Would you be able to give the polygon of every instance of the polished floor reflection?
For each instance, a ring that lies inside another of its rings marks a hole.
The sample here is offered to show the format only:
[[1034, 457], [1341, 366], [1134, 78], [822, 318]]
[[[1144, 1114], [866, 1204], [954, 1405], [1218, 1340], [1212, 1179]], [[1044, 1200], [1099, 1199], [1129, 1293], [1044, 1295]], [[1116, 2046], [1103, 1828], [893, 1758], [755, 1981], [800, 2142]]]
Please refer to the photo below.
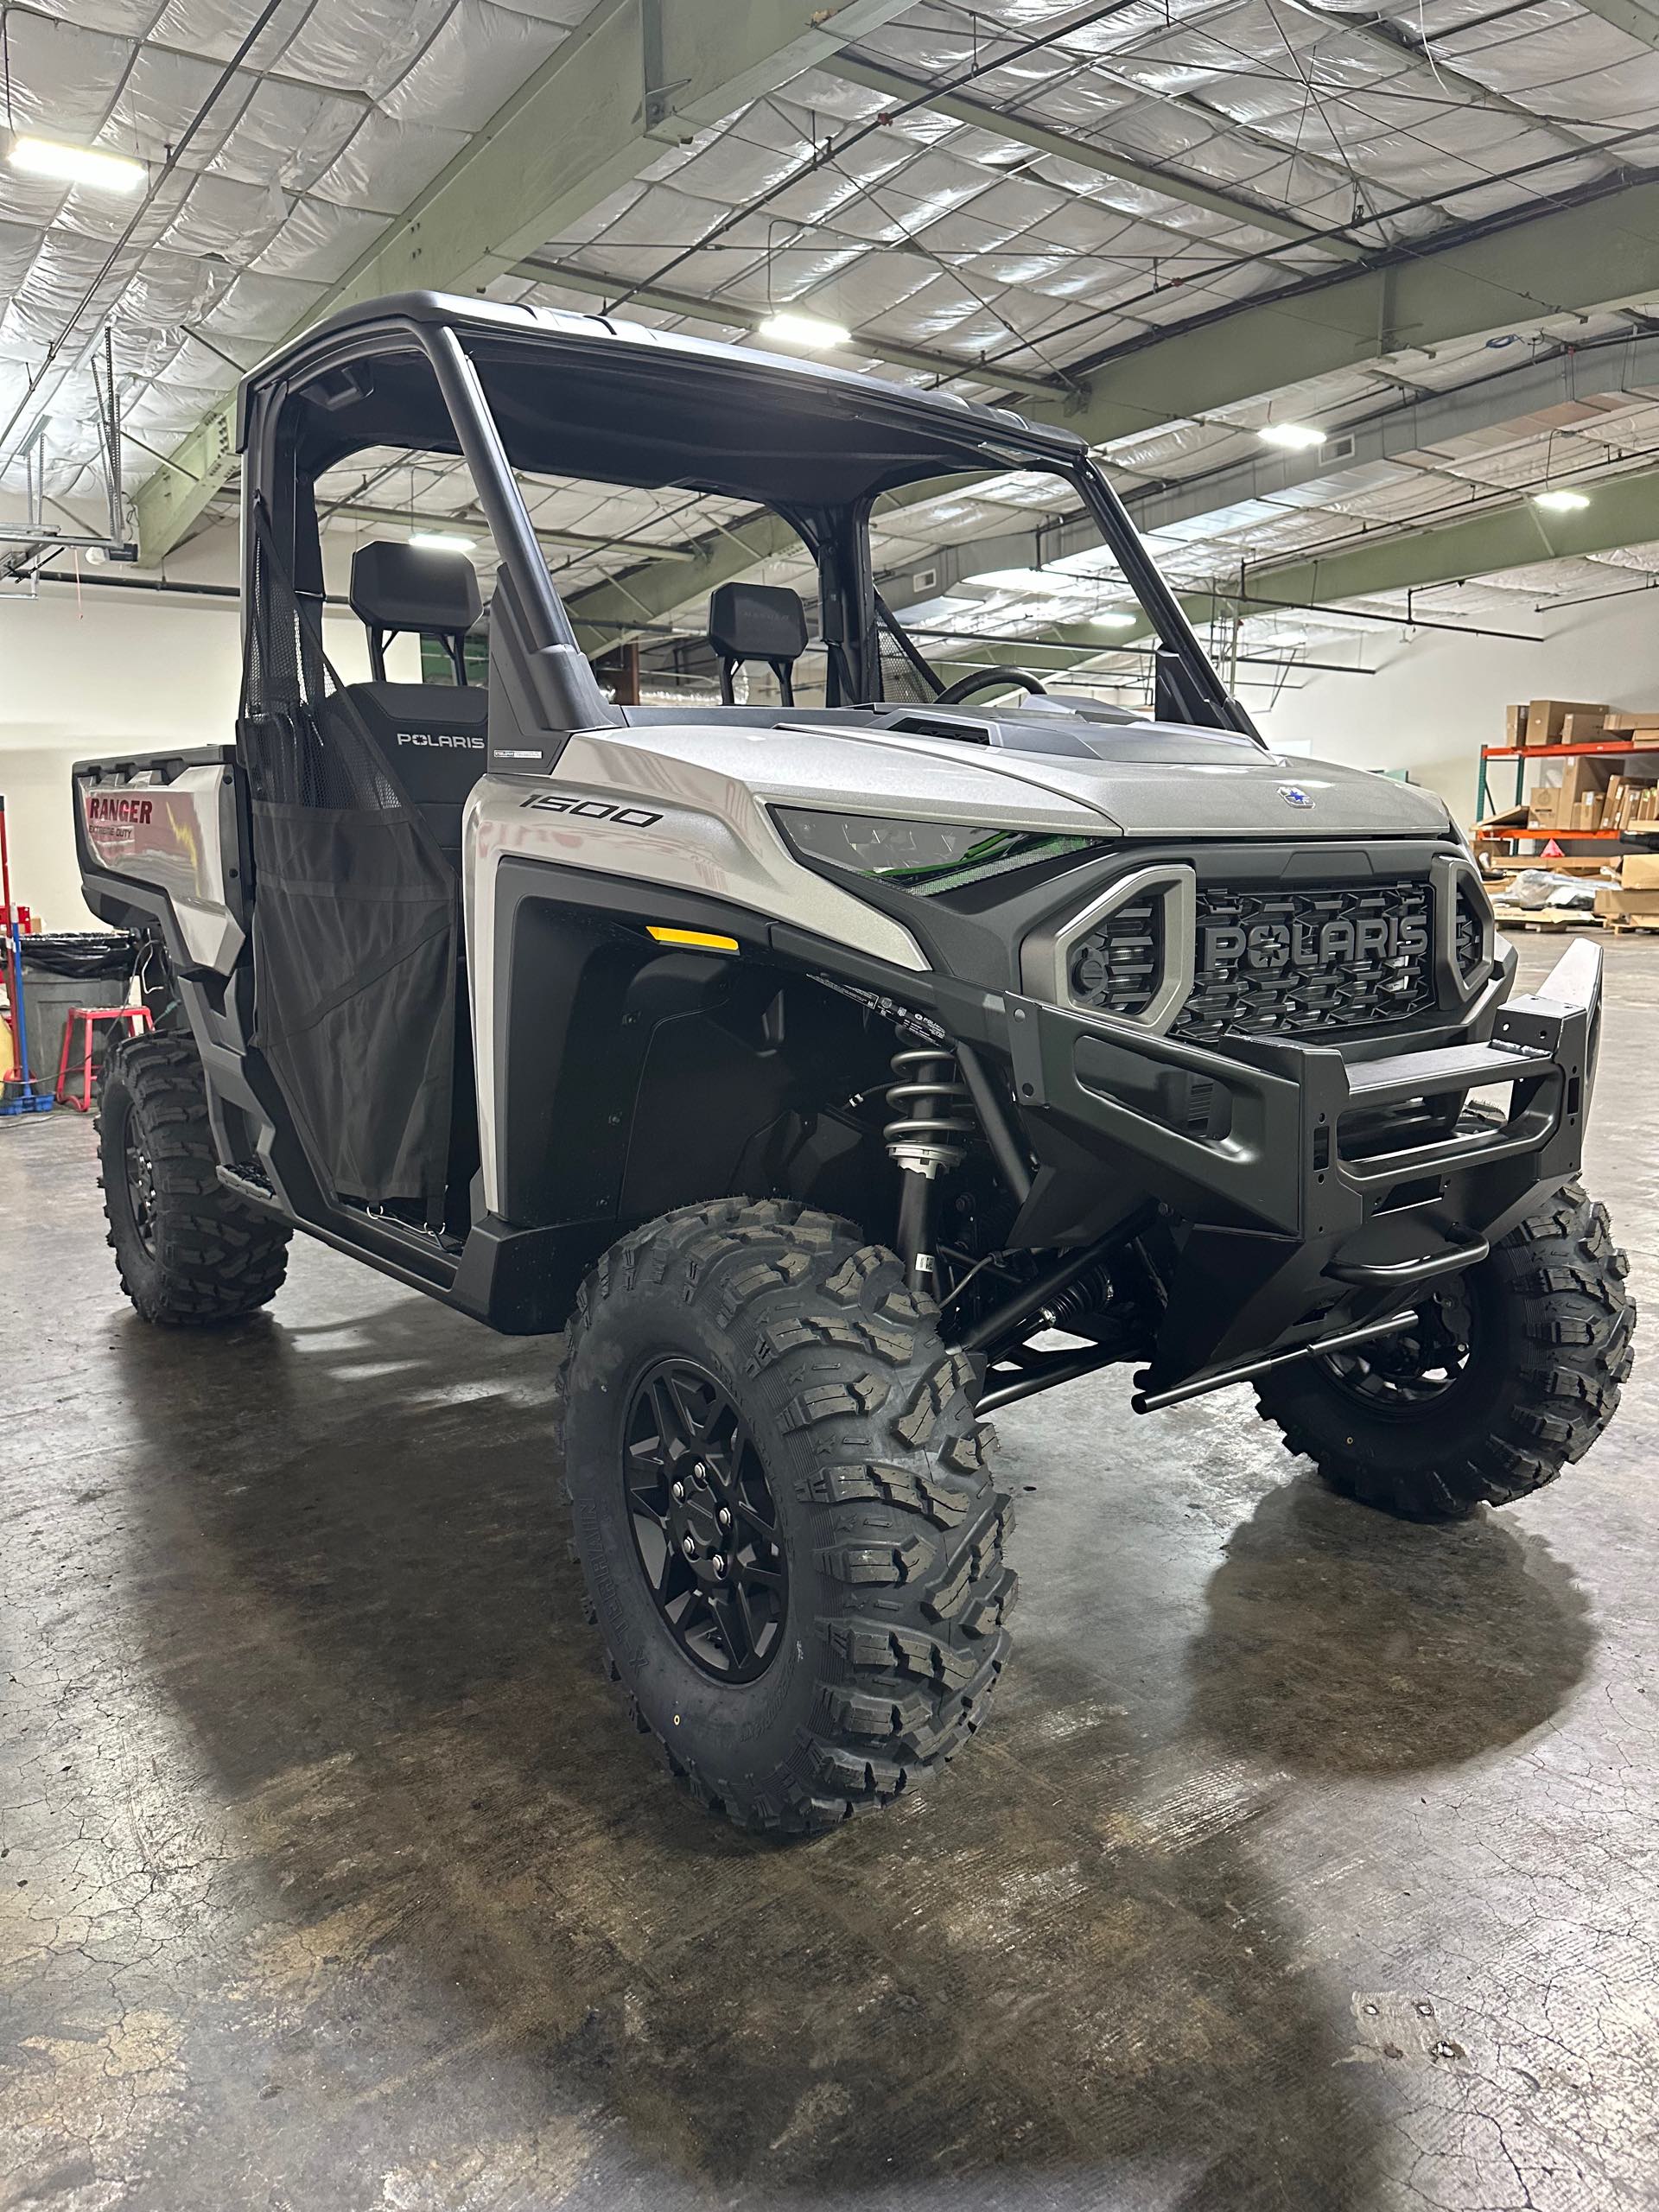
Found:
[[[1119, 1384], [1082, 1384], [999, 1419], [1021, 1513], [1016, 1653], [993, 1725], [929, 1794], [818, 1844], [784, 1850], [748, 1842], [679, 1801], [600, 1679], [565, 1545], [546, 1439], [548, 1348], [496, 1338], [309, 1243], [271, 1314], [213, 1339], [149, 1332], [121, 1305], [96, 1214], [87, 1127], [65, 1115], [0, 1133], [0, 2207], [292, 2212], [677, 2212], [680, 2207], [1086, 2208], [1099, 2212], [1627, 2207], [1659, 2202], [1656, 1437], [1659, 1403], [1643, 1357], [1617, 1429], [1548, 1495], [1447, 1532], [1402, 1528], [1325, 1494], [1234, 1395], [1137, 1421]], [[1631, 1251], [1637, 1296], [1659, 1311], [1659, 1102], [1646, 1064], [1659, 1001], [1659, 947], [1616, 943], [1592, 1179]]]

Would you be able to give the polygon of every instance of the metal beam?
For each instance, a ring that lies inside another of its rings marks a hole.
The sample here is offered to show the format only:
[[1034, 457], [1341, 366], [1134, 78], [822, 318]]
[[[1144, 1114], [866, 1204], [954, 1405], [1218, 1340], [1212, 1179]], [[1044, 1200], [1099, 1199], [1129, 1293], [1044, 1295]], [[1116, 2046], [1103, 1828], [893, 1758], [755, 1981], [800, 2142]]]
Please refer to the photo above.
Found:
[[747, 574], [767, 560], [792, 555], [805, 557], [798, 533], [781, 518], [766, 511], [739, 524], [724, 527], [690, 545], [691, 566], [655, 563], [627, 573], [617, 580], [571, 594], [566, 601], [580, 645], [589, 654], [607, 649], [728, 580]]
[[[721, 298], [711, 298], [531, 256], [519, 264], [518, 274], [601, 300], [624, 300], [734, 329], [756, 331], [770, 312]], [[984, 366], [970, 358], [953, 357], [853, 333], [853, 349], [896, 365], [913, 367], [945, 379], [970, 378], [1001, 390], [1061, 401], [1069, 389], [1061, 378], [1033, 377], [1002, 368]]]
[[1300, 219], [1243, 196], [1218, 190], [1182, 173], [1140, 162], [1109, 148], [1055, 130], [1007, 111], [914, 78], [860, 56], [841, 54], [823, 67], [824, 73], [907, 103], [914, 103], [1077, 166], [1156, 192], [1171, 200], [1194, 206], [1336, 259], [1354, 261], [1363, 257], [1364, 249], [1351, 242], [1321, 232]]
[[[296, 327], [301, 328], [345, 306], [410, 289], [478, 291], [658, 159], [664, 143], [679, 143], [903, 10], [900, 0], [604, 0]], [[233, 398], [214, 407], [141, 488], [137, 499], [142, 560], [151, 564], [164, 557], [235, 467]]]
[[1308, 607], [1399, 590], [1456, 582], [1559, 559], [1581, 556], [1659, 540], [1659, 466], [1584, 482], [1590, 505], [1575, 512], [1549, 513], [1528, 499], [1466, 518], [1407, 530], [1374, 543], [1365, 542], [1322, 556], [1264, 565], [1245, 571], [1243, 588], [1256, 612], [1269, 607]]
[[1063, 419], [1095, 445], [1140, 435], [1405, 350], [1423, 351], [1478, 334], [1535, 327], [1545, 320], [1647, 297], [1659, 286], [1659, 184], [1645, 181], [1436, 245], [1432, 234], [1404, 255], [1363, 271], [1299, 286], [1115, 350], [1098, 362], [1084, 380], [1089, 397]]
[[1659, 11], [1640, 0], [1579, 0], [1579, 4], [1605, 22], [1652, 48], [1659, 49]]
[[[489, 523], [478, 512], [438, 514], [346, 501], [326, 504], [319, 512], [323, 523], [334, 520], [404, 532], [416, 529], [489, 535]], [[534, 533], [544, 549], [581, 554], [635, 553], [654, 560], [690, 563], [696, 557], [689, 548], [660, 545], [648, 540], [550, 530], [537, 526]]]
[[[1112, 352], [1080, 378], [1083, 397], [1067, 405], [1033, 404], [1024, 410], [1032, 419], [1071, 428], [1097, 446], [1213, 412], [1337, 370], [1357, 367], [1404, 349], [1423, 350], [1486, 332], [1533, 327], [1545, 319], [1642, 299], [1659, 289], [1659, 184], [1645, 181], [1516, 221], [1488, 226], [1437, 248], [1431, 238], [1381, 266], [1294, 287]], [[629, 588], [664, 613], [679, 602], [645, 569], [628, 576]], [[709, 583], [741, 575], [709, 544]]]
[[[1299, 453], [1273, 451], [1161, 485], [1122, 489], [1125, 503], [1138, 528], [1147, 535], [1255, 501], [1268, 503], [1301, 486], [1411, 455], [1429, 454], [1442, 444], [1591, 396], [1659, 387], [1659, 334], [1646, 334], [1527, 361], [1472, 383], [1389, 405], [1332, 433], [1322, 447]], [[1099, 546], [1099, 534], [1088, 517], [939, 546], [878, 580], [891, 605], [944, 593], [976, 572], [993, 568], [1041, 567]], [[918, 588], [915, 575], [931, 570], [935, 581]]]
[[[1594, 153], [1594, 140], [1583, 138], [1558, 124], [1541, 122], [1538, 116], [1522, 104], [1459, 69], [1431, 49], [1428, 40], [1410, 29], [1393, 22], [1379, 11], [1373, 18], [1339, 14], [1313, 0], [1288, 0], [1294, 11], [1320, 23], [1339, 37], [1351, 38], [1395, 60], [1412, 60], [1429, 70], [1441, 92], [1461, 93], [1470, 104], [1515, 118], [1530, 131], [1541, 130], [1581, 153]], [[1388, 86], [1373, 88], [1376, 98], [1388, 99]], [[1312, 59], [1318, 67], [1319, 47], [1312, 48]], [[1630, 4], [1630, 0], [1612, 0], [1612, 4]], [[1341, 91], [1332, 87], [1335, 98], [1343, 97]], [[1583, 128], [1593, 132], [1598, 126], [1587, 124]], [[1457, 104], [1448, 99], [1448, 109]]]
[[[1326, 555], [1256, 565], [1233, 580], [1181, 594], [1182, 607], [1195, 625], [1217, 618], [1303, 612], [1389, 593], [1465, 582], [1497, 573], [1659, 541], [1659, 465], [1591, 482], [1589, 507], [1566, 514], [1547, 512], [1525, 499], [1455, 520], [1401, 531]], [[1145, 620], [1106, 639], [1084, 624], [1039, 625], [1034, 628], [1030, 646], [1073, 648], [1072, 663], [1109, 656], [1116, 645], [1132, 645], [1150, 634]], [[976, 647], [975, 658], [1017, 667], [1025, 643]]]

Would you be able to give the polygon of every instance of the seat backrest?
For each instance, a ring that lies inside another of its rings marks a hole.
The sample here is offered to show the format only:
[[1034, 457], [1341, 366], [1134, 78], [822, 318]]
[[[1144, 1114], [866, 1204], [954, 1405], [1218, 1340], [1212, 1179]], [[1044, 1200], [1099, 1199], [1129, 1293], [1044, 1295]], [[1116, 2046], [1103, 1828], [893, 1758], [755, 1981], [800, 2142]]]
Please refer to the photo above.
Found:
[[785, 706], [794, 706], [792, 668], [807, 645], [807, 621], [803, 601], [793, 589], [738, 582], [720, 585], [710, 596], [708, 637], [720, 661], [721, 698], [728, 704], [734, 703], [734, 675], [738, 665], [749, 659], [766, 660], [778, 677]]
[[[487, 694], [483, 688], [374, 682], [347, 686], [342, 696], [389, 767], [404, 797], [418, 810], [447, 859], [459, 868], [463, 806], [486, 766]], [[323, 708], [324, 724], [346, 709], [332, 699]]]
[[[448, 860], [459, 867], [463, 805], [486, 763], [487, 690], [466, 682], [463, 644], [481, 613], [477, 579], [469, 562], [458, 554], [386, 541], [361, 546], [353, 556], [350, 592], [351, 606], [367, 627], [373, 681], [347, 685], [340, 701], [325, 705], [323, 723], [346, 714], [367, 734], [392, 775], [397, 791], [418, 810]], [[385, 646], [391, 635], [410, 632], [442, 639], [456, 678], [454, 683], [396, 683], [386, 679]]]
[[368, 629], [371, 662], [376, 681], [385, 683], [385, 646], [390, 636], [408, 632], [442, 639], [448, 653], [458, 687], [466, 685], [464, 639], [481, 613], [476, 574], [463, 554], [380, 540], [359, 548], [352, 558], [350, 604]]

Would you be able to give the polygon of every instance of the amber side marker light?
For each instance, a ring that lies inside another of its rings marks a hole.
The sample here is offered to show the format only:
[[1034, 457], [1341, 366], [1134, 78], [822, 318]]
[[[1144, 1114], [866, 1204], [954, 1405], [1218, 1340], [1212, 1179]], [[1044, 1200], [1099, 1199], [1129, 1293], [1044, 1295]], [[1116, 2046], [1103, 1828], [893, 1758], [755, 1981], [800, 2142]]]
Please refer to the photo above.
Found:
[[737, 939], [722, 934], [661, 925], [647, 925], [649, 936], [664, 944], [725, 952], [736, 952], [740, 950]]

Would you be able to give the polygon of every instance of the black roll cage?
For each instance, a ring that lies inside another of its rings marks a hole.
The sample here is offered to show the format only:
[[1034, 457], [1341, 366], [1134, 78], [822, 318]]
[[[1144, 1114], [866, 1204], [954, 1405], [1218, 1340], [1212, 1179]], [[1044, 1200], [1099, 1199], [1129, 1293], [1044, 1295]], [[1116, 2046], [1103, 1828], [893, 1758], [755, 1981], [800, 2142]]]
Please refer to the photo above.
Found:
[[[275, 544], [302, 599], [322, 600], [321, 548], [313, 486], [324, 468], [369, 445], [455, 453], [467, 462], [500, 558], [492, 613], [490, 763], [522, 772], [550, 767], [569, 732], [622, 721], [601, 690], [544, 561], [514, 477], [514, 463], [594, 481], [671, 483], [766, 505], [793, 526], [817, 565], [828, 706], [876, 703], [881, 699], [880, 639], [885, 626], [915, 666], [918, 658], [878, 602], [870, 560], [868, 520], [882, 491], [953, 472], [1040, 467], [1066, 480], [1097, 528], [1156, 633], [1156, 702], [1161, 717], [1256, 735], [1249, 716], [1228, 692], [1112, 488], [1075, 435], [949, 396], [901, 391], [849, 372], [580, 315], [415, 293], [342, 312], [297, 340], [245, 379], [238, 397], [238, 445], [245, 458], [245, 515], [262, 506]], [[244, 660], [263, 652], [261, 597], [251, 588], [255, 533], [244, 521]], [[413, 358], [431, 372], [425, 388], [398, 389], [392, 365]], [[488, 394], [480, 366], [513, 391]]]

